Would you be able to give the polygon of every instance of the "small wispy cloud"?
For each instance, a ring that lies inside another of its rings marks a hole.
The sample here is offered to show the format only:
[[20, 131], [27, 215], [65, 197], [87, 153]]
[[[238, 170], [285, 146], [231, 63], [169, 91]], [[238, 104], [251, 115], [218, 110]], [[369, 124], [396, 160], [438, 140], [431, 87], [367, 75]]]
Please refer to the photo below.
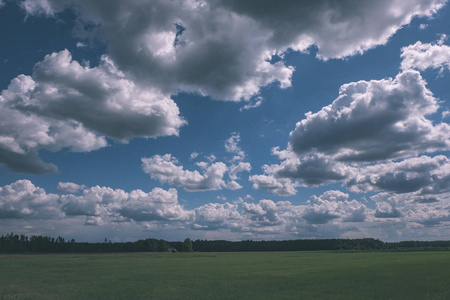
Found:
[[242, 113], [243, 110], [247, 110], [259, 107], [262, 103], [263, 102], [263, 98], [259, 96], [255, 99], [250, 101], [250, 102], [239, 109]]

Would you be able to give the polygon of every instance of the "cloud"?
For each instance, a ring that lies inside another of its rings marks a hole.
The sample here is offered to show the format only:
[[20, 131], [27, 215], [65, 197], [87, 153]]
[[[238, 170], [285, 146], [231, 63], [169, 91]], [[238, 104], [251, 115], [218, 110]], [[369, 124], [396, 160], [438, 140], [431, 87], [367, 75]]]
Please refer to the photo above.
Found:
[[[214, 162], [217, 158], [213, 155], [208, 156], [206, 161], [196, 162], [196, 165], [201, 169], [202, 173], [196, 170], [192, 171], [184, 170], [183, 166], [178, 166], [179, 161], [170, 154], [160, 155], [155, 155], [149, 158], [142, 158], [142, 168], [144, 172], [150, 175], [152, 179], [156, 179], [163, 183], [168, 183], [177, 186], [181, 186], [187, 191], [199, 191], [228, 189], [233, 190], [241, 189], [243, 187], [235, 181], [239, 179], [238, 174], [245, 171], [249, 172], [251, 169], [251, 164], [243, 161], [246, 157], [245, 152], [239, 147], [240, 137], [239, 133], [232, 133], [231, 137], [225, 141], [225, 151], [234, 155], [230, 162], [230, 167], [222, 162]], [[199, 153], [195, 152], [190, 155], [191, 160], [197, 158]], [[223, 178], [227, 172], [231, 181], [227, 182]]]
[[363, 222], [366, 218], [366, 206], [355, 200], [349, 201], [347, 200], [349, 195], [337, 190], [330, 190], [319, 196], [313, 196], [308, 200], [308, 204], [302, 217], [310, 224], [325, 224], [335, 219], [341, 218], [345, 222]]
[[225, 145], [225, 149], [227, 152], [235, 154], [233, 161], [239, 161], [244, 159], [245, 157], [245, 152], [240, 148], [238, 144], [241, 140], [240, 135], [239, 133], [234, 132], [229, 139], [226, 140]]
[[128, 198], [128, 194], [122, 190], [116, 190], [106, 187], [95, 186], [88, 189], [83, 189], [82, 195], [78, 196], [71, 194], [60, 195], [60, 206], [62, 211], [68, 216], [94, 216], [107, 215], [108, 212], [115, 208], [119, 208], [122, 202]]
[[[38, 87], [33, 91], [30, 99], [23, 100], [17, 106], [24, 110], [37, 110], [40, 114], [62, 119], [72, 119], [81, 123], [87, 128], [106, 136], [125, 141], [135, 137], [152, 137], [168, 135], [178, 135], [178, 130], [185, 122], [180, 117], [178, 108], [172, 99], [154, 90], [141, 87], [116, 68], [115, 64], [107, 56], [103, 56], [99, 66], [93, 68], [82, 66], [72, 58], [68, 50], [63, 51], [46, 56], [42, 62], [36, 64], [33, 76], [37, 81]], [[34, 97], [39, 98], [39, 103], [32, 103], [38, 101]]]
[[0, 219], [58, 219], [63, 215], [57, 206], [58, 195], [52, 194], [47, 194], [44, 189], [35, 186], [28, 180], [19, 180], [11, 184], [0, 187]]
[[214, 230], [222, 228], [236, 228], [240, 227], [241, 216], [238, 210], [238, 205], [231, 204], [227, 202], [223, 204], [215, 203], [209, 203], [199, 207], [194, 210], [195, 216], [194, 222], [192, 225], [193, 229], [202, 230]]
[[251, 102], [243, 106], [239, 109], [242, 113], [243, 110], [247, 110], [259, 107], [262, 103], [263, 102], [263, 98], [260, 96], [259, 96]]
[[285, 221], [281, 215], [284, 212], [289, 210], [292, 206], [291, 202], [285, 201], [274, 202], [271, 200], [260, 200], [259, 203], [242, 203], [243, 216], [247, 215], [251, 221], [250, 226], [256, 227], [273, 226], [279, 225], [285, 222]]
[[235, 154], [231, 160], [232, 164], [230, 166], [228, 171], [230, 179], [234, 181], [235, 180], [239, 179], [238, 174], [245, 171], [250, 172], [251, 170], [251, 163], [242, 161], [246, 158], [246, 155], [239, 145], [239, 143], [241, 140], [239, 133], [235, 132], [231, 134], [230, 138], [226, 140], [225, 145], [225, 149], [227, 153]]
[[[73, 194], [52, 194], [26, 180], [19, 180], [11, 184], [0, 187], [0, 221], [1, 225], [21, 224], [30, 228], [39, 228], [47, 224], [70, 224], [69, 233], [72, 226], [78, 230], [86, 230], [84, 226], [92, 226], [90, 230], [105, 228], [117, 234], [133, 225], [135, 229], [148, 230], [178, 230], [183, 227], [189, 233], [199, 236], [214, 236], [213, 231], [231, 234], [239, 239], [251, 236], [255, 238], [301, 238], [369, 236], [387, 239], [398, 239], [400, 233], [404, 237], [426, 235], [430, 239], [430, 234], [438, 238], [430, 229], [443, 229], [450, 220], [450, 193], [447, 189], [436, 195], [423, 195], [418, 192], [398, 194], [390, 192], [382, 192], [374, 195], [364, 203], [356, 200], [349, 200], [348, 194], [338, 190], [331, 190], [317, 196], [313, 195], [305, 203], [300, 197], [294, 201], [298, 204], [288, 201], [274, 201], [267, 199], [254, 202], [251, 196], [232, 203], [210, 203], [189, 209], [178, 203], [178, 192], [174, 189], [155, 188], [149, 192], [134, 190], [127, 192], [123, 190], [97, 186], [88, 188], [84, 187], [81, 193]], [[59, 235], [64, 234], [55, 227], [54, 232]], [[440, 230], [439, 234], [446, 233]]]
[[[408, 165], [428, 164], [429, 157], [409, 159], [419, 154], [450, 150], [450, 126], [446, 123], [434, 124], [427, 116], [436, 112], [439, 107], [437, 100], [426, 86], [426, 82], [416, 70], [405, 70], [398, 74], [395, 79], [389, 79], [353, 82], [340, 87], [339, 97], [316, 113], [308, 112], [291, 133], [287, 149], [282, 151], [277, 147], [272, 149], [272, 154], [277, 156], [281, 160], [281, 164], [263, 165], [264, 175], [253, 175], [248, 179], [254, 183], [253, 187], [257, 189], [270, 189], [274, 194], [288, 196], [295, 195], [297, 186], [317, 186], [334, 182], [345, 182], [351, 191], [363, 192], [384, 190], [403, 193], [421, 189], [425, 190], [434, 189], [436, 184], [442, 186], [441, 179], [434, 181], [418, 172], [400, 171]], [[394, 159], [407, 159], [403, 162], [391, 163], [382, 163]], [[440, 156], [437, 160], [442, 161], [444, 157]]]
[[196, 152], [192, 152], [190, 155], [190, 160], [193, 160], [197, 158], [200, 154], [201, 153]]
[[264, 166], [265, 172], [281, 178], [290, 178], [302, 180], [303, 185], [308, 186], [315, 186], [320, 185], [328, 181], [339, 181], [347, 177], [347, 175], [351, 172], [351, 168], [341, 163], [335, 162], [331, 158], [321, 154], [311, 154], [303, 156], [299, 158], [296, 154], [288, 150], [279, 151], [277, 147], [272, 150], [272, 154], [278, 156], [283, 162], [279, 165]]
[[265, 175], [252, 175], [249, 180], [254, 182], [253, 188], [258, 189], [270, 189], [275, 195], [282, 196], [291, 196], [296, 194], [296, 188], [301, 185], [309, 187], [316, 186], [335, 181], [341, 181], [353, 172], [353, 168], [349, 167], [342, 163], [336, 162], [329, 157], [321, 154], [313, 154], [304, 156], [300, 158], [294, 153], [288, 150], [284, 150], [280, 151], [278, 147], [272, 149], [272, 154], [277, 156], [283, 161], [279, 164], [267, 165], [262, 166]]
[[150, 89], [142, 88], [127, 78], [125, 74], [119, 71], [108, 57], [104, 56], [99, 66], [92, 68], [84, 66], [73, 60], [68, 50], [46, 55], [44, 60], [35, 65], [33, 76], [20, 75], [13, 79], [7, 89], [2, 91], [0, 98], [0, 161], [9, 169], [13, 171], [35, 173], [56, 172], [56, 166], [42, 162], [38, 155], [40, 149], [56, 151], [66, 148], [76, 152], [96, 150], [107, 145], [105, 136], [124, 142], [135, 137], [155, 137], [165, 135], [177, 135], [179, 128], [186, 123], [179, 115], [178, 108], [172, 99]]
[[392, 35], [403, 26], [409, 23], [414, 16], [430, 16], [443, 6], [444, 1], [414, 0], [409, 2], [382, 0], [384, 1], [331, 1], [327, 0], [315, 1], [309, 3], [293, 1], [285, 2], [281, 5], [276, 1], [267, 1], [263, 3], [259, 1], [219, 0], [214, 2], [240, 14], [248, 16], [263, 26], [270, 34], [269, 44], [279, 49], [291, 48], [302, 52], [312, 45], [316, 45], [318, 49], [318, 56], [324, 59], [335, 58], [341, 58], [360, 53], [377, 46], [385, 44]]
[[442, 35], [440, 40], [436, 43], [423, 43], [419, 41], [412, 45], [406, 46], [401, 49], [401, 59], [402, 57], [401, 68], [404, 70], [411, 69], [415, 69], [423, 71], [429, 68], [438, 69], [442, 72], [445, 68], [446, 69], [450, 70], [450, 46], [442, 44], [447, 39], [446, 35]]
[[300, 185], [288, 178], [277, 178], [272, 175], [253, 175], [249, 177], [249, 181], [253, 182], [253, 189], [266, 189], [271, 190], [273, 194], [280, 196], [294, 196], [297, 192], [296, 188]]
[[113, 189], [106, 187], [95, 186], [88, 189], [84, 189], [82, 195], [76, 196], [72, 194], [60, 196], [59, 204], [62, 211], [68, 216], [87, 216], [87, 225], [97, 225], [110, 222], [127, 222], [134, 221], [138, 222], [159, 221], [186, 221], [192, 217], [192, 213], [184, 209], [178, 202], [178, 195], [175, 189], [164, 190], [160, 188], [155, 188], [148, 193], [138, 190], [134, 190], [128, 193], [119, 189]]
[[164, 156], [156, 155], [150, 158], [142, 158], [142, 168], [144, 172], [150, 175], [152, 179], [156, 179], [163, 183], [168, 183], [177, 186], [182, 186], [187, 191], [219, 190], [227, 186], [223, 178], [228, 169], [224, 163], [218, 162], [211, 164], [205, 163], [203, 175], [197, 171], [190, 171], [186, 170], [181, 166], [177, 166], [178, 161], [169, 154], [162, 155]]
[[444, 4], [439, 0], [414, 0], [407, 3], [400, 1], [334, 1], [324, 0], [307, 3], [291, 1], [282, 5], [275, 1], [258, 2], [254, 1], [180, 1], [158, 1], [146, 2], [131, 0], [123, 1], [116, 0], [107, 2], [82, 0], [24, 0], [21, 4], [27, 15], [37, 15], [54, 16], [65, 8], [71, 8], [79, 17], [78, 36], [87, 38], [98, 37], [107, 44], [108, 54], [120, 69], [130, 73], [165, 94], [175, 94], [179, 91], [194, 92], [217, 99], [234, 101], [247, 100], [258, 94], [261, 88], [276, 82], [282, 88], [289, 88], [294, 69], [283, 61], [271, 62], [274, 55], [282, 56], [288, 50], [305, 51], [313, 45], [317, 46], [319, 57], [323, 59], [348, 57], [386, 43], [393, 34], [416, 16], [430, 16]]
[[35, 89], [37, 84], [30, 76], [20, 75], [12, 80], [7, 90], [3, 91], [0, 96], [0, 162], [4, 164], [9, 170], [20, 172], [26, 172], [39, 174], [50, 172], [54, 172], [58, 169], [54, 165], [45, 163], [39, 158], [38, 150], [43, 149], [51, 151], [56, 151], [65, 148], [69, 148], [73, 151], [91, 151], [106, 146], [106, 140], [90, 132], [81, 124], [73, 120], [59, 120], [37, 114], [16, 107], [22, 104], [29, 103], [33, 105], [30, 95]]
[[380, 219], [396, 220], [396, 222], [402, 222], [406, 223], [408, 227], [412, 227], [416, 229], [424, 228], [428, 228], [428, 234], [430, 234], [429, 228], [442, 226], [450, 221], [450, 205], [449, 198], [450, 194], [448, 190], [439, 194], [431, 195], [423, 195], [419, 192], [417, 192], [398, 194], [390, 192], [382, 192], [371, 197], [372, 200], [376, 202], [376, 210], [374, 216]]
[[21, 7], [24, 11], [25, 11], [27, 15], [36, 15], [53, 16], [57, 11], [57, 1], [53, 2], [54, 1], [44, 0], [24, 0], [20, 2], [19, 3]]
[[[77, 28], [87, 28], [86, 24], [94, 25], [95, 31], [78, 32], [79, 36], [102, 36], [107, 43], [109, 54], [122, 70], [133, 73], [136, 78], [140, 78], [145, 82], [151, 82], [153, 87], [165, 93], [176, 93], [180, 90], [208, 95], [216, 99], [238, 101], [242, 99], [249, 99], [258, 92], [261, 87], [278, 81], [282, 88], [289, 87], [293, 68], [286, 66], [282, 62], [270, 63], [273, 50], [267, 47], [267, 37], [257, 24], [250, 19], [220, 8], [216, 8], [203, 1], [155, 1], [149, 3], [130, 0], [125, 3], [121, 1], [110, 1], [106, 4], [98, 1], [63, 1], [77, 12], [82, 25]], [[44, 10], [48, 16], [54, 14], [55, 10], [62, 9], [57, 0], [41, 2], [28, 0], [35, 6], [26, 10], [28, 14], [41, 14]], [[51, 3], [51, 9], [46, 9], [46, 3]]]
[[83, 48], [87, 47], [87, 45], [81, 42], [77, 42], [76, 45], [77, 48]]
[[160, 188], [154, 188], [150, 193], [146, 193], [140, 190], [135, 190], [129, 193], [127, 200], [123, 202], [122, 206], [118, 211], [121, 216], [132, 219], [136, 221], [185, 221], [190, 219], [193, 214], [182, 207], [178, 202], [178, 195], [176, 189], [170, 189], [167, 191]]
[[438, 194], [444, 192], [450, 191], [447, 187], [450, 183], [450, 161], [446, 156], [441, 155], [433, 157], [425, 156], [406, 159], [399, 162], [389, 162], [361, 168], [356, 175], [345, 182], [350, 191], [357, 192], [385, 191], [397, 193], [406, 193], [419, 192], [422, 194]]
[[250, 163], [246, 162], [239, 162], [236, 164], [234, 164], [229, 167], [229, 176], [231, 180], [235, 180], [239, 179], [238, 174], [245, 171], [249, 172], [251, 171], [251, 167]]
[[435, 125], [425, 116], [436, 112], [438, 107], [437, 101], [426, 87], [426, 83], [417, 71], [408, 70], [397, 75], [395, 79], [388, 79], [356, 82], [343, 85], [340, 90], [339, 96], [332, 104], [322, 108], [318, 113], [306, 113], [306, 118], [296, 124], [295, 130], [290, 133], [290, 144], [294, 152], [301, 156], [312, 152], [319, 153], [332, 157], [335, 161], [352, 162], [372, 162], [382, 160], [412, 156], [426, 152], [432, 152], [450, 149], [449, 133], [450, 126], [445, 123]]
[[86, 188], [86, 186], [85, 185], [81, 185], [69, 182], [59, 182], [57, 186], [58, 193], [63, 194], [76, 193]]

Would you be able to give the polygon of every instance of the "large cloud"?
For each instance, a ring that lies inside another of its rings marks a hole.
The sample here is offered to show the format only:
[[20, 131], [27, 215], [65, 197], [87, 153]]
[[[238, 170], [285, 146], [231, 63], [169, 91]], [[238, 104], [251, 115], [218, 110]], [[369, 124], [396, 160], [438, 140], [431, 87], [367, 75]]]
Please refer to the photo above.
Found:
[[[438, 179], [434, 184], [424, 176], [414, 173], [401, 171], [404, 166], [426, 161], [431, 158], [424, 157], [399, 163], [379, 164], [394, 159], [406, 159], [424, 153], [450, 150], [450, 125], [446, 123], [434, 124], [427, 116], [436, 112], [439, 107], [437, 100], [426, 86], [426, 82], [416, 70], [405, 70], [392, 79], [353, 82], [342, 86], [339, 93], [339, 97], [316, 113], [308, 112], [290, 134], [290, 141], [286, 150], [273, 149], [272, 154], [278, 156], [282, 163], [263, 166], [264, 175], [254, 175], [250, 177], [254, 188], [271, 190], [275, 195], [288, 196], [296, 194], [296, 187], [301, 184], [305, 186], [315, 186], [333, 182], [346, 181], [351, 190], [360, 191], [383, 190], [401, 192], [409, 192], [413, 189], [433, 189], [436, 184], [442, 185]], [[367, 163], [376, 165], [366, 168]], [[436, 159], [442, 161], [443, 156]]]
[[177, 135], [179, 129], [185, 122], [179, 115], [178, 107], [169, 97], [151, 89], [141, 87], [128, 79], [126, 75], [118, 70], [110, 59], [104, 55], [99, 66], [91, 68], [74, 61], [67, 50], [45, 56], [43, 61], [35, 64], [33, 76], [20, 75], [12, 80], [8, 88], [0, 94], [0, 162], [4, 163], [9, 170], [34, 173], [42, 173], [55, 171], [56, 167], [41, 161], [38, 155], [40, 149], [55, 151], [68, 148], [72, 151], [91, 151], [107, 145], [104, 135], [121, 141], [126, 141], [134, 137], [153, 137], [165, 135]]
[[311, 152], [317, 152], [331, 156], [338, 161], [367, 162], [412, 156], [422, 153], [450, 149], [450, 126], [445, 123], [435, 125], [425, 116], [436, 112], [438, 106], [437, 101], [426, 87], [426, 83], [417, 71], [408, 70], [397, 75], [395, 79], [388, 79], [356, 82], [343, 85], [340, 90], [339, 96], [332, 104], [322, 108], [318, 113], [306, 113], [306, 118], [297, 123], [295, 130], [290, 133], [290, 141], [293, 151], [299, 155], [304, 155]]
[[107, 56], [103, 56], [98, 67], [83, 66], [73, 60], [67, 49], [63, 51], [46, 56], [43, 61], [36, 64], [33, 72], [34, 88], [29, 90], [19, 98], [17, 94], [9, 95], [8, 90], [4, 92], [7, 100], [15, 96], [14, 108], [28, 112], [36, 113], [56, 119], [69, 120], [74, 120], [82, 124], [87, 128], [106, 136], [125, 141], [136, 136], [145, 137], [152, 137], [166, 135], [176, 135], [180, 126], [185, 122], [180, 119], [178, 107], [170, 98], [154, 90], [142, 87], [129, 80], [127, 76], [116, 68], [114, 64]]
[[302, 51], [314, 43], [318, 48], [318, 55], [324, 59], [333, 58], [340, 58], [360, 53], [381, 44], [385, 44], [392, 35], [404, 25], [408, 24], [414, 16], [430, 16], [443, 5], [444, 1], [415, 0], [406, 2], [401, 0], [365, 1], [354, 1], [350, 0], [338, 1], [323, 0], [317, 1], [285, 1], [281, 4], [276, 1], [262, 1], [217, 0], [218, 5], [222, 5], [237, 13], [251, 17], [271, 33], [269, 43], [278, 49], [290, 47], [295, 50]]
[[[220, 8], [213, 8], [205, 1], [158, 1], [146, 2], [130, 0], [132, 1], [76, 1], [73, 7], [79, 13], [81, 22], [85, 24], [95, 24], [95, 32], [83, 32], [88, 35], [100, 33], [107, 43], [110, 54], [121, 69], [131, 72], [148, 84], [164, 92], [176, 93], [179, 89], [209, 95], [220, 100], [235, 100], [248, 99], [259, 91], [260, 87], [278, 81], [283, 88], [290, 86], [290, 80], [293, 69], [281, 63], [269, 63], [273, 50], [267, 47], [267, 35], [261, 30], [259, 25], [249, 18]], [[43, 14], [51, 15], [58, 11], [58, 3], [63, 2], [69, 3], [72, 1], [38, 1], [26, 0], [23, 5], [29, 14]], [[48, 4], [52, 5], [47, 9]]]
[[180, 1], [153, 1], [149, 2], [133, 0], [96, 1], [86, 0], [77, 1], [63, 0], [26, 0], [21, 2], [28, 15], [53, 15], [69, 5], [78, 13], [81, 24], [78, 28], [91, 28], [77, 33], [81, 36], [101, 36], [108, 46], [109, 54], [121, 69], [132, 72], [135, 76], [161, 91], [175, 93], [179, 90], [199, 93], [223, 100], [235, 100], [248, 99], [259, 92], [260, 88], [274, 82], [279, 82], [282, 88], [290, 87], [293, 68], [285, 65], [283, 61], [271, 62], [272, 55], [282, 54], [289, 48], [299, 51], [304, 51], [313, 44], [319, 48], [318, 55], [324, 59], [346, 57], [386, 43], [393, 34], [415, 16], [429, 16], [442, 6], [442, 1], [435, 0], [393, 1], [332, 1], [326, 0], [310, 2], [289, 1], [282, 4], [276, 1], [206, 1], [200, 0]]

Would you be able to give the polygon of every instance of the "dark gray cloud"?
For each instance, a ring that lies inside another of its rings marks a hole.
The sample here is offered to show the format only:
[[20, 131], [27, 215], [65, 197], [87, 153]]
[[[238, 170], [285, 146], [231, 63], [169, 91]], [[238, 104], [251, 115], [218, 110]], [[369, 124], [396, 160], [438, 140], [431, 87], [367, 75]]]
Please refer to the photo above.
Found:
[[377, 209], [374, 216], [377, 218], [399, 218], [401, 215], [400, 211], [399, 211], [395, 208], [391, 207], [384, 210], [381, 210]]
[[272, 153], [284, 161], [279, 165], [274, 165], [264, 168], [266, 172], [280, 178], [288, 178], [299, 179], [306, 186], [317, 186], [329, 181], [339, 181], [347, 177], [350, 170], [346, 165], [336, 162], [329, 157], [319, 154], [306, 155], [302, 157], [299, 157], [290, 151], [279, 151], [278, 148], [273, 148]]
[[51, 163], [47, 163], [43, 162], [39, 156], [37, 151], [33, 150], [23, 151], [23, 153], [19, 153], [5, 149], [0, 149], [0, 161], [7, 170], [14, 172], [20, 172], [34, 174], [56, 173], [58, 170], [57, 166]]
[[439, 0], [413, 0], [407, 4], [397, 1], [286, 1], [281, 5], [276, 1], [180, 1], [159, 1], [146, 2], [131, 0], [96, 1], [86, 0], [73, 1], [67, 0], [25, 0], [20, 3], [28, 15], [41, 15], [52, 16], [65, 7], [70, 7], [79, 15], [81, 24], [79, 28], [95, 28], [89, 31], [78, 32], [79, 36], [90, 37], [97, 36], [107, 43], [109, 54], [121, 70], [127, 71], [164, 93], [175, 93], [179, 90], [199, 93], [223, 100], [248, 100], [259, 92], [260, 88], [277, 81], [283, 89], [290, 86], [293, 69], [282, 62], [270, 63], [271, 56], [282, 55], [288, 48], [298, 51], [306, 51], [312, 44], [319, 48], [318, 55], [324, 59], [346, 57], [386, 43], [393, 34], [415, 16], [429, 16], [443, 5]]
[[211, 1], [218, 6], [223, 6], [239, 14], [246, 15], [259, 23], [271, 33], [269, 43], [278, 49], [290, 47], [301, 51], [313, 44], [317, 46], [319, 51], [318, 55], [323, 58], [339, 58], [360, 53], [381, 44], [385, 44], [392, 35], [404, 25], [409, 23], [414, 16], [429, 16], [443, 5], [443, 1], [415, 0], [407, 2], [385, 0], [381, 1], [354, 1], [350, 0], [338, 1], [323, 0], [315, 1], [297, 1], [293, 0], [283, 1], [282, 5], [276, 1], [264, 1], [252, 0], [248, 1], [230, 0]]
[[253, 188], [258, 189], [270, 189], [275, 195], [284, 196], [291, 196], [296, 194], [296, 188], [301, 185], [310, 187], [320, 185], [331, 182], [344, 180], [347, 176], [353, 172], [353, 168], [349, 167], [342, 163], [334, 161], [332, 158], [321, 154], [313, 154], [300, 157], [291, 151], [287, 150], [280, 151], [279, 148], [274, 148], [271, 153], [277, 156], [283, 161], [279, 164], [267, 165], [263, 165], [264, 175], [253, 175], [248, 179], [254, 183]]

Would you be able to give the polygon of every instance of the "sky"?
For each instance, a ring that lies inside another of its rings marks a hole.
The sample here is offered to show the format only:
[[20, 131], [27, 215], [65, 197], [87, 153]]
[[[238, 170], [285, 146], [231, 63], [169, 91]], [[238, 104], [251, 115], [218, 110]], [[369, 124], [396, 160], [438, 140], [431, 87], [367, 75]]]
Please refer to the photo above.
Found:
[[265, 240], [328, 238], [376, 238], [385, 241], [450, 239], [450, 44], [450, 6], [443, 0], [318, 1], [156, 0], [0, 0], [0, 233], [59, 236], [84, 241], [131, 241], [147, 238], [174, 240], [192, 239]]

